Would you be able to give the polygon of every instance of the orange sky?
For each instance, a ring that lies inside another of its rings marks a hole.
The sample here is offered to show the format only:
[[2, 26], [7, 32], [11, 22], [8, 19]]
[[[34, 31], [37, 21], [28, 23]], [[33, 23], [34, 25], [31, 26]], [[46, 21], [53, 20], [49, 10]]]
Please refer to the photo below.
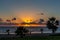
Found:
[[[38, 20], [41, 18], [45, 20], [47, 20], [47, 16], [48, 18], [47, 14], [46, 16], [47, 12], [39, 11], [33, 8], [32, 9], [30, 8], [25, 8], [23, 9], [19, 10], [21, 9], [17, 10], [14, 10], [14, 15], [21, 20], [19, 21], [22, 22], [27, 22], [25, 21], [32, 22]], [[44, 13], [44, 15], [41, 15], [41, 13]], [[46, 14], [45, 15], [45, 13], [46, 13]]]

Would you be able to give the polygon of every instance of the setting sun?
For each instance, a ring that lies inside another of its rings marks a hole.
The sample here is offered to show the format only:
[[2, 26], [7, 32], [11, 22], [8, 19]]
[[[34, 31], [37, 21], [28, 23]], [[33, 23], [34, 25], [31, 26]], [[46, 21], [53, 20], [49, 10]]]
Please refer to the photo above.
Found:
[[26, 23], [34, 22], [33, 21], [33, 19], [29, 17], [21, 19]]

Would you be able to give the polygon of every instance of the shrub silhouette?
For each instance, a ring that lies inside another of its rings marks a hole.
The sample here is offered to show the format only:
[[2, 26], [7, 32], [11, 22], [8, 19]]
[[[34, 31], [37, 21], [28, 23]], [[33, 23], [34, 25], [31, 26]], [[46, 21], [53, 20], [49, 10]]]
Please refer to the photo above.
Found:
[[20, 35], [22, 37], [26, 35], [27, 32], [28, 34], [28, 30], [26, 28], [22, 27], [18, 27], [16, 31], [15, 30], [16, 35]]

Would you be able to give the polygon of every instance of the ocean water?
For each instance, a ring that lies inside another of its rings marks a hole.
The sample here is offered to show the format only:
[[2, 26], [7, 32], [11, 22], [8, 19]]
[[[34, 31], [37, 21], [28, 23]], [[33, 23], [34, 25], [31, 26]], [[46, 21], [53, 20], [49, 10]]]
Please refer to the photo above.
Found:
[[[39, 33], [41, 28], [43, 29], [43, 33], [52, 33], [52, 31], [46, 27], [30, 27], [31, 28], [27, 27], [25, 28], [27, 29], [33, 33], [34, 31], [35, 33], [38, 32]], [[17, 28], [18, 27], [0, 27], [0, 33], [8, 33], [5, 31], [9, 29], [10, 31], [10, 33], [15, 33], [15, 32]], [[56, 33], [60, 33], [60, 28], [59, 26], [56, 32]]]

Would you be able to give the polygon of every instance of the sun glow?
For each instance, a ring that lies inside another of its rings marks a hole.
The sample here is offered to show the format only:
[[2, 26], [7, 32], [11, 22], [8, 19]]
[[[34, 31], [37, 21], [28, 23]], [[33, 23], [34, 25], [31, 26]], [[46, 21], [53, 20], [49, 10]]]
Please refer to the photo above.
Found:
[[33, 19], [29, 17], [21, 19], [26, 23], [34, 22], [33, 21]]

